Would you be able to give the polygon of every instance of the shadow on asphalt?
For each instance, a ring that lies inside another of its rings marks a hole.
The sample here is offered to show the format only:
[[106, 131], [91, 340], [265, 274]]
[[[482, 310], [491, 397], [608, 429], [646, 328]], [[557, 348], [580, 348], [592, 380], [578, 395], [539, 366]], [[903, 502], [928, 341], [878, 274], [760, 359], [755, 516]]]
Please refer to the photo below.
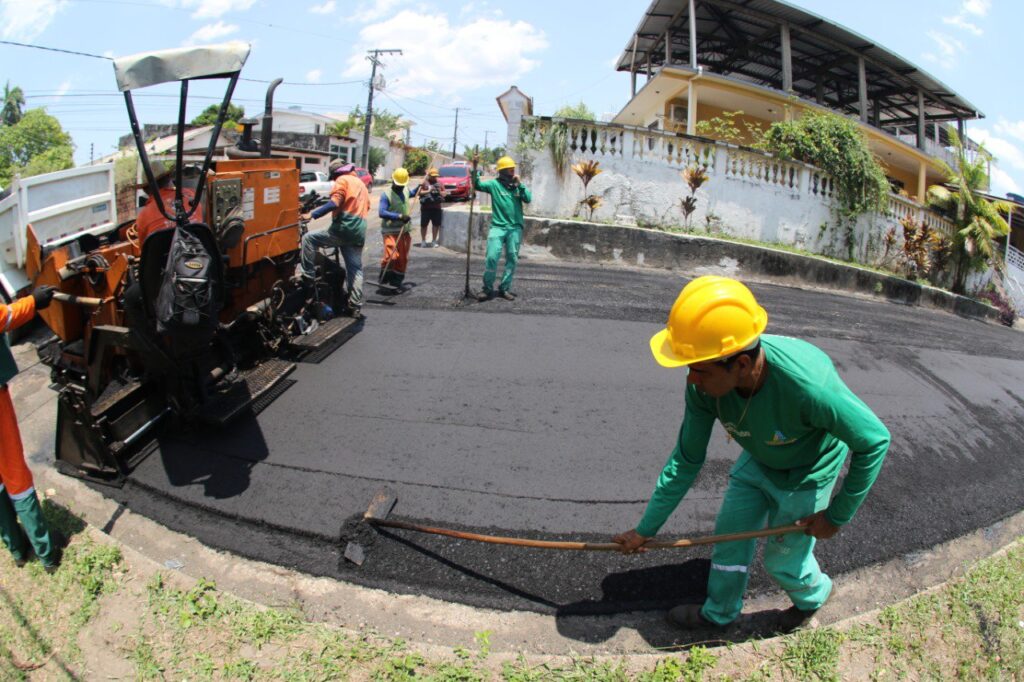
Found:
[[[173, 487], [203, 485], [205, 497], [216, 499], [227, 499], [240, 495], [249, 488], [253, 468], [268, 456], [269, 450], [261, 428], [255, 417], [247, 416], [232, 422], [232, 429], [214, 432], [208, 428], [178, 435], [163, 434], [158, 438], [159, 450], [169, 483]], [[224, 452], [230, 452], [229, 456], [217, 456]]]

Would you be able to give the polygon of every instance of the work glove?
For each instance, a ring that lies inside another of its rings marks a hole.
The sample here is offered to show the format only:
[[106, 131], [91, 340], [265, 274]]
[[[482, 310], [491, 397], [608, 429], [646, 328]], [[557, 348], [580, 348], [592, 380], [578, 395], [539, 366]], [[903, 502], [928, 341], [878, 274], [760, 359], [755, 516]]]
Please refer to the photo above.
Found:
[[44, 285], [36, 288], [31, 294], [34, 300], [36, 310], [43, 310], [49, 306], [57, 289], [53, 286], [48, 285]]
[[403, 215], [401, 219], [403, 223], [409, 223], [411, 220], [411, 216], [409, 215]]

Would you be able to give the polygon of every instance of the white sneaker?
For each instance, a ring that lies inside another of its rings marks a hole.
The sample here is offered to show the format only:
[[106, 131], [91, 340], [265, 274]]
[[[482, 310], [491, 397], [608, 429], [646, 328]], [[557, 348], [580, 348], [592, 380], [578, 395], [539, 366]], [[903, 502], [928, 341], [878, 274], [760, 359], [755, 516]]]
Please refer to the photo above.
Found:
[[441, 245], [438, 241], [434, 241], [432, 242], [431, 242], [430, 246], [434, 248], [442, 246]]
[[423, 241], [421, 241], [420, 246], [421, 248], [425, 248], [429, 246], [429, 245], [427, 242]]

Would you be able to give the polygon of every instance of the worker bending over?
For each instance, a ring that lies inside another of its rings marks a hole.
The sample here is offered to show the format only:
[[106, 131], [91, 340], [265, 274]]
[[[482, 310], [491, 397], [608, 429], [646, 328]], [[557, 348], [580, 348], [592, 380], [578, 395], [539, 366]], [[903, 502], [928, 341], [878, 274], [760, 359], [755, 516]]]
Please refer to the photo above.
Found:
[[363, 286], [362, 255], [365, 239], [370, 202], [366, 185], [354, 174], [355, 164], [345, 164], [336, 158], [329, 166], [330, 177], [335, 179], [329, 202], [302, 216], [304, 220], [316, 219], [331, 211], [333, 220], [327, 230], [306, 233], [301, 240], [301, 265], [303, 277], [313, 281], [316, 275], [315, 263], [318, 249], [324, 247], [339, 247], [345, 264], [348, 299], [347, 314], [357, 319], [362, 318]]
[[497, 161], [498, 179], [481, 181], [478, 170], [479, 154], [473, 158], [473, 186], [475, 190], [490, 193], [492, 200], [491, 220], [488, 233], [482, 291], [477, 296], [478, 300], [485, 301], [495, 297], [494, 284], [501, 252], [505, 248], [505, 267], [497, 295], [508, 300], [514, 300], [515, 294], [510, 291], [517, 263], [523, 228], [523, 204], [532, 202], [532, 194], [515, 173], [515, 162], [511, 157], [503, 156]]
[[[890, 434], [880, 420], [842, 381], [828, 356], [810, 343], [793, 338], [764, 334], [768, 315], [744, 284], [724, 277], [704, 276], [691, 281], [682, 291], [669, 313], [667, 327], [649, 342], [655, 359], [663, 366], [688, 368], [684, 418], [673, 450], [662, 472], [642, 518], [636, 528], [613, 537], [626, 553], [644, 551], [644, 544], [656, 534], [691, 486], [705, 460], [707, 446], [716, 418], [743, 450], [733, 467], [716, 523], [716, 535], [798, 523], [807, 531], [777, 536], [765, 544], [764, 567], [789, 596], [794, 606], [781, 615], [780, 630], [804, 626], [829, 597], [833, 582], [821, 570], [813, 554], [816, 539], [829, 539], [851, 520], [875, 481], [889, 446]], [[718, 543], [713, 551], [706, 599], [703, 605], [681, 605], [669, 611], [669, 620], [683, 628], [725, 627], [739, 617], [757, 540]], [[852, 454], [849, 471], [836, 498], [830, 497], [847, 456]]]
[[381, 227], [383, 242], [383, 253], [378, 281], [382, 284], [397, 288], [402, 287], [407, 269], [409, 249], [411, 245], [410, 222], [410, 208], [411, 198], [417, 194], [418, 186], [408, 194], [406, 189], [409, 179], [409, 174], [406, 168], [397, 168], [392, 175], [392, 186], [382, 194], [379, 203], [379, 216], [382, 220]]
[[45, 309], [51, 302], [56, 288], [42, 285], [31, 294], [8, 305], [0, 303], [0, 536], [18, 566], [24, 566], [32, 551], [49, 573], [57, 569], [61, 559], [61, 547], [65, 541], [55, 532], [49, 530], [36, 494], [32, 475], [26, 463], [16, 416], [7, 384], [17, 373], [17, 366], [6, 339], [6, 333], [32, 320], [37, 310]]

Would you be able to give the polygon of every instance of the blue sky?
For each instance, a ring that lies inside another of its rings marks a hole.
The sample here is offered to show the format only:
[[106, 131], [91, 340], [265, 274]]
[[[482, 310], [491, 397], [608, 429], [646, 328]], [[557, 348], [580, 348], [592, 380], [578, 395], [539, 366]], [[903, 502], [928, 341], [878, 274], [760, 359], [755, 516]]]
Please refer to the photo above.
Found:
[[[110, 56], [192, 44], [244, 40], [254, 46], [242, 77], [260, 80], [286, 78], [276, 95], [277, 104], [322, 112], [345, 112], [366, 102], [367, 48], [403, 48], [404, 55], [385, 58], [386, 87], [375, 103], [413, 120], [412, 142], [436, 139], [450, 146], [457, 107], [465, 108], [459, 113], [459, 146], [505, 138], [505, 125], [493, 98], [514, 83], [534, 98], [537, 113], [548, 114], [563, 104], [584, 101], [598, 113], [619, 111], [629, 97], [629, 77], [613, 72], [612, 63], [622, 51], [648, 3], [566, 0], [499, 2], [480, 0], [352, 2], [341, 0], [0, 0], [0, 39]], [[987, 118], [967, 125], [972, 137], [984, 141], [999, 160], [992, 179], [996, 192], [1024, 191], [1024, 101], [1014, 89], [1013, 53], [1024, 18], [1024, 3], [1002, 0], [916, 0], [901, 3], [890, 0], [794, 0], [794, 4], [844, 25], [920, 66], [983, 110]], [[24, 88], [29, 107], [46, 106], [73, 136], [78, 163], [112, 152], [118, 137], [128, 131], [123, 101], [116, 93], [110, 61], [0, 44], [0, 77]], [[136, 103], [145, 122], [171, 122], [175, 119], [176, 89], [162, 86], [148, 89]], [[252, 115], [262, 110], [265, 83], [241, 82], [234, 98]], [[194, 86], [190, 117], [208, 105], [223, 89], [219, 83]]]

